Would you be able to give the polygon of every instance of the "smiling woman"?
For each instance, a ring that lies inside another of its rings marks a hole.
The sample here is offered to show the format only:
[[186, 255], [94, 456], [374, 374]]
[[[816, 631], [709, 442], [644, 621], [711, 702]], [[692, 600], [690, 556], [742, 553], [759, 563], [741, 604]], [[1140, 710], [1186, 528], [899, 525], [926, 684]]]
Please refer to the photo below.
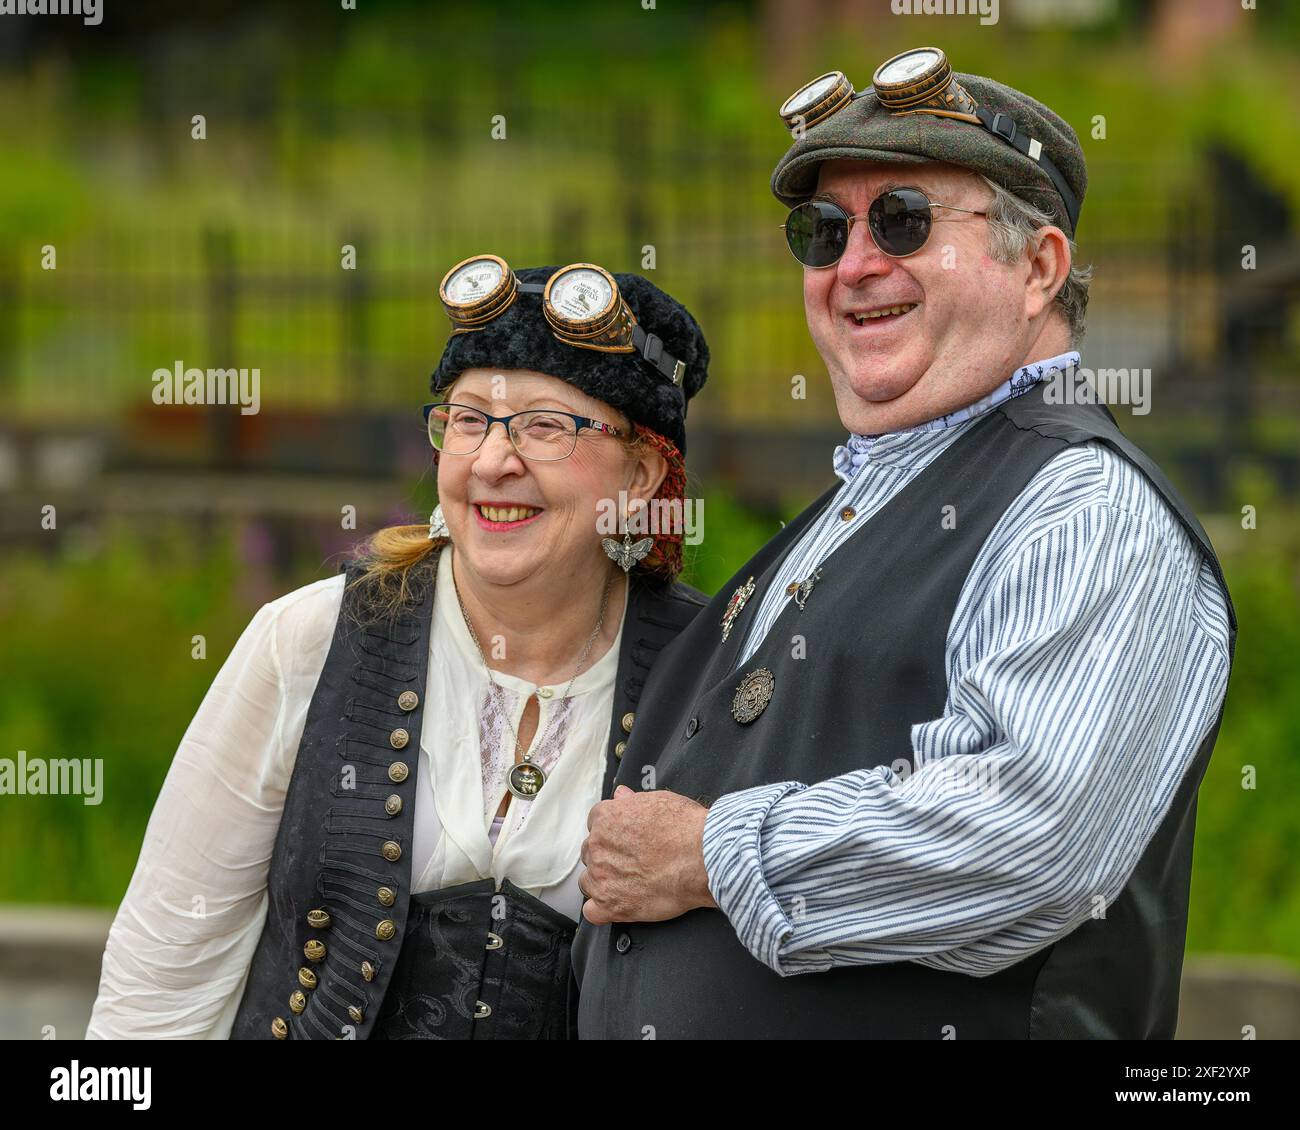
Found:
[[[89, 1037], [378, 1038], [570, 1038], [576, 1034], [576, 991], [568, 955], [581, 914], [580, 855], [590, 809], [605, 796], [633, 731], [637, 702], [656, 655], [706, 603], [703, 595], [679, 583], [681, 532], [664, 531], [640, 549], [602, 536], [596, 520], [606, 501], [682, 500], [685, 403], [706, 381], [709, 350], [686, 309], [638, 275], [606, 275], [618, 303], [599, 349], [552, 333], [534, 278], [555, 271], [520, 271], [513, 297], [474, 329], [453, 334], [430, 385], [439, 400], [427, 410], [441, 501], [435, 523], [378, 530], [340, 578], [318, 581], [264, 606], [235, 646], [182, 741], [154, 810], [134, 877], [110, 933]], [[586, 274], [578, 274], [561, 301], [582, 304]], [[177, 912], [202, 896], [204, 914]]]

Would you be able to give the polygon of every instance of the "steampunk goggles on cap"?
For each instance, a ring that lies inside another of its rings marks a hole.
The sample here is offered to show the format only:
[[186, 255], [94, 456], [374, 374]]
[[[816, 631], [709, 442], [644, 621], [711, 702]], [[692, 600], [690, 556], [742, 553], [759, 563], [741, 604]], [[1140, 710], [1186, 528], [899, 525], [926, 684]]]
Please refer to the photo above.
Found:
[[574, 347], [610, 353], [636, 354], [677, 386], [682, 386], [686, 365], [666, 352], [661, 339], [641, 327], [620, 292], [616, 279], [607, 271], [592, 263], [574, 263], [557, 269], [544, 284], [520, 282], [508, 264], [499, 256], [484, 254], [465, 259], [450, 269], [440, 283], [439, 296], [453, 327], [452, 335], [477, 331], [508, 310], [520, 293], [541, 295], [543, 314], [555, 338]]
[[1080, 207], [1076, 196], [1057, 166], [1043, 153], [1042, 143], [1018, 129], [1016, 122], [1006, 113], [993, 113], [978, 104], [955, 77], [944, 52], [936, 47], [925, 47], [902, 52], [877, 67], [870, 87], [857, 92], [841, 70], [826, 72], [798, 89], [780, 106], [779, 113], [787, 128], [796, 138], [864, 95], [874, 92], [879, 102], [896, 116], [915, 113], [934, 114], [978, 124], [1038, 164], [1053, 183], [1064, 204], [1072, 227], [1077, 228]]

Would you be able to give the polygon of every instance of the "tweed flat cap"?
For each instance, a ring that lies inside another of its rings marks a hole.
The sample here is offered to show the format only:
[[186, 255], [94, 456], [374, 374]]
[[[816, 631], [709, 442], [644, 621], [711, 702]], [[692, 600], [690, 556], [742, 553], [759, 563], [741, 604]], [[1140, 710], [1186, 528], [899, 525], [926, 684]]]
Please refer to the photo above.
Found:
[[[870, 87], [828, 117], [807, 128], [782, 157], [772, 174], [771, 187], [775, 196], [791, 208], [814, 195], [820, 163], [838, 158], [909, 163], [944, 161], [979, 171], [1018, 197], [1046, 211], [1072, 239], [1076, 232], [1061, 192], [1040, 163], [982, 125], [926, 112], [899, 113], [883, 105]], [[1037, 141], [1081, 206], [1087, 185], [1086, 161], [1075, 130], [1048, 107], [1018, 90], [983, 76], [955, 72], [954, 77], [984, 111], [1004, 115], [999, 125], [1007, 131], [1012, 121], [1021, 145]]]
[[[508, 309], [473, 332], [452, 335], [430, 380], [430, 389], [435, 394], [446, 388], [461, 372], [475, 367], [496, 370], [527, 369], [552, 375], [625, 413], [632, 420], [670, 439], [684, 456], [686, 448], [685, 421], [688, 400], [706, 383], [710, 354], [701, 328], [686, 308], [644, 277], [629, 273], [614, 273], [619, 290], [640, 326], [661, 338], [664, 350], [686, 365], [680, 388], [645, 362], [638, 354], [606, 353], [569, 344], [556, 338], [545, 318], [540, 294], [520, 292]], [[514, 273], [520, 283], [544, 283], [560, 268], [548, 266], [516, 269]]]

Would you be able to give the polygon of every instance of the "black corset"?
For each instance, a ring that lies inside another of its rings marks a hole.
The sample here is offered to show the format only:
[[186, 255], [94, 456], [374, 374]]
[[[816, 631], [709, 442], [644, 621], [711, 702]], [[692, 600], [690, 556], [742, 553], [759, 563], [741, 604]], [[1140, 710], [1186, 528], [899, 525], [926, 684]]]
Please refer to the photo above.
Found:
[[412, 894], [404, 940], [370, 1039], [576, 1039], [577, 991], [570, 972], [570, 950], [577, 923], [506, 879], [499, 892], [490, 878], [443, 889]]

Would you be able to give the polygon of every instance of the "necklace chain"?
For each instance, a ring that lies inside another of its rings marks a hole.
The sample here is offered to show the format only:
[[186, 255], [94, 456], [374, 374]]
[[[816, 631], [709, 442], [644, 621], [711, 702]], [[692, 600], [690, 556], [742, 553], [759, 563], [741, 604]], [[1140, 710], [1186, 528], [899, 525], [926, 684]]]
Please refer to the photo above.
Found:
[[[560, 700], [567, 699], [574, 683], [603, 625], [613, 576], [612, 571], [607, 578], [602, 595], [600, 611], [595, 625], [579, 658], [578, 663]], [[453, 573], [453, 586], [464, 621], [483, 663], [490, 682], [500, 689], [500, 684], [496, 681], [459, 592]], [[507, 712], [506, 720], [512, 734], [516, 759], [520, 754], [520, 744], [517, 732]], [[523, 757], [524, 762], [530, 762], [530, 755], [524, 752]], [[539, 705], [541, 700], [538, 691], [533, 691], [534, 697], [538, 697]]]

